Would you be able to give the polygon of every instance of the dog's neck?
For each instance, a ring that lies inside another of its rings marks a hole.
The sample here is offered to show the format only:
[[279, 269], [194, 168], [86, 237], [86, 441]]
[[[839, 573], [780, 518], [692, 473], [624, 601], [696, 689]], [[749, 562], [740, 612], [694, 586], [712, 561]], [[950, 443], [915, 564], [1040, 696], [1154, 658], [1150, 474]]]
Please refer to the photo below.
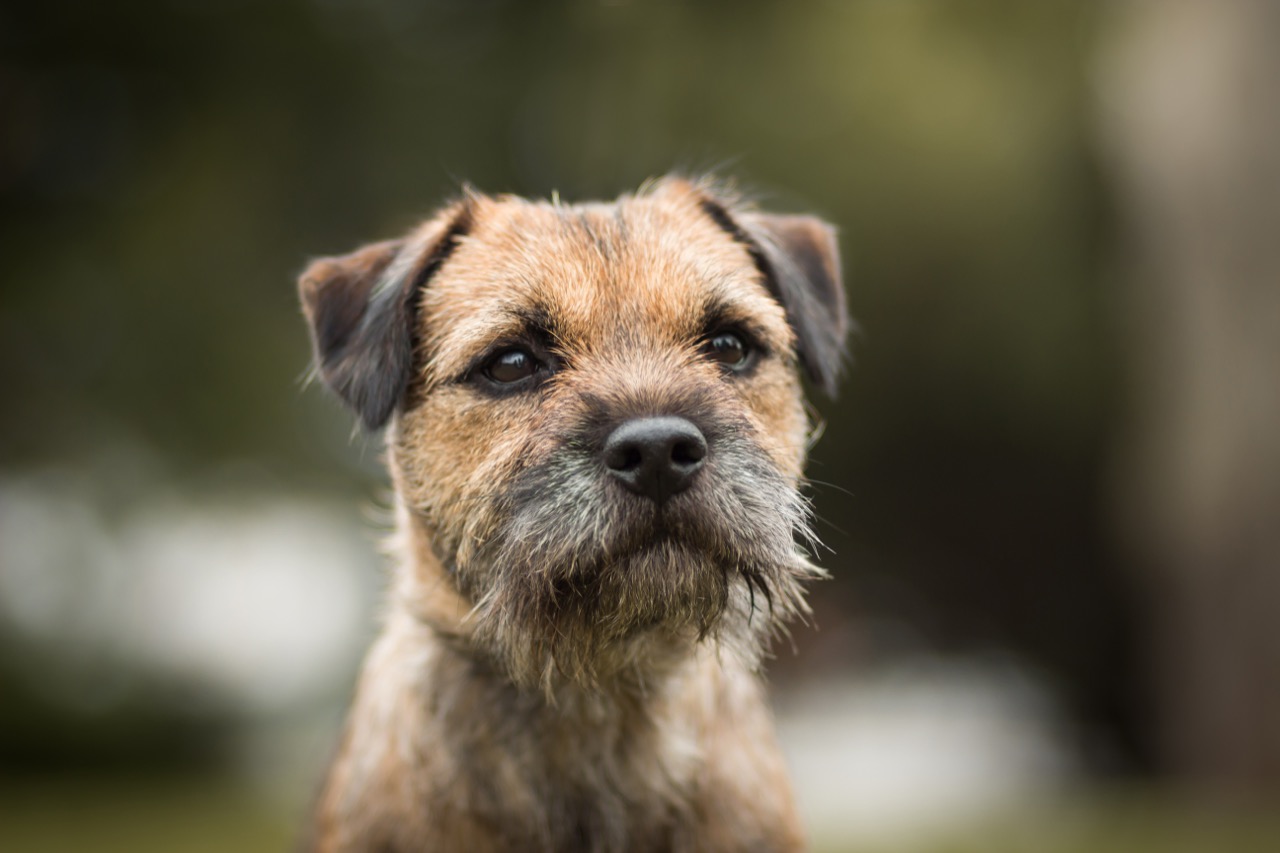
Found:
[[447, 637], [394, 603], [384, 632], [369, 654], [357, 702], [360, 707], [344, 746], [346, 769], [357, 789], [386, 791], [385, 798], [411, 814], [424, 802], [501, 830], [537, 849], [579, 849], [582, 838], [593, 838], [599, 849], [669, 849], [673, 827], [689, 826], [694, 819], [689, 809], [705, 759], [704, 748], [709, 738], [707, 709], [720, 707], [727, 681], [755, 680], [749, 673], [727, 674], [708, 649], [700, 649], [658, 683], [594, 690], [564, 683], [551, 695], [518, 687], [500, 672], [480, 662], [454, 637]]

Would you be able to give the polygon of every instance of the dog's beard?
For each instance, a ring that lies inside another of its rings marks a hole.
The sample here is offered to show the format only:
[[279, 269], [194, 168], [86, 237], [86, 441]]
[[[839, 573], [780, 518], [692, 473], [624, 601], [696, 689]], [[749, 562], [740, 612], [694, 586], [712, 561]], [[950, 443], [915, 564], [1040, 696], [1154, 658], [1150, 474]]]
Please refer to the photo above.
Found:
[[458, 585], [475, 601], [473, 639], [521, 684], [550, 687], [563, 680], [593, 687], [623, 676], [643, 681], [659, 666], [685, 658], [696, 643], [711, 638], [723, 648], [754, 661], [769, 638], [795, 616], [808, 614], [801, 582], [821, 575], [798, 543], [815, 541], [808, 525], [807, 502], [754, 445], [744, 438], [725, 438], [691, 488], [660, 507], [611, 483], [589, 456], [569, 450], [525, 471], [508, 492], [492, 504], [493, 512], [462, 538], [476, 546], [457, 550]]

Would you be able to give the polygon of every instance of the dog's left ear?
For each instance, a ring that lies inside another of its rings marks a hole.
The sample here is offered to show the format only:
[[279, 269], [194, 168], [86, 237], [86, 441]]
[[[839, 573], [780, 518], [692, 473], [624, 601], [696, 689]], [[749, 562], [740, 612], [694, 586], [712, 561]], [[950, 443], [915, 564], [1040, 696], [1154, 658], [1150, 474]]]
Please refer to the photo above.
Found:
[[303, 272], [298, 285], [304, 313], [309, 322], [316, 366], [321, 379], [358, 414], [368, 430], [381, 428], [402, 400], [412, 377], [418, 300], [422, 288], [451, 252], [458, 237], [469, 228], [469, 206], [466, 200], [452, 206], [404, 239], [368, 245], [349, 255], [317, 259]]
[[704, 184], [699, 194], [702, 210], [724, 231], [746, 248], [769, 290], [784, 308], [796, 339], [797, 355], [809, 378], [829, 396], [835, 395], [846, 357], [846, 340], [850, 325], [842, 282], [838, 243], [835, 228], [814, 216], [766, 214], [752, 209], [736, 209], [716, 195], [713, 188]]
[[847, 353], [846, 342], [850, 324], [842, 281], [838, 242], [834, 227], [816, 217], [804, 215], [782, 215], [751, 212], [737, 216], [746, 235], [758, 250], [755, 259], [786, 311], [797, 340], [798, 354], [811, 380], [830, 396], [835, 395]]
[[840, 277], [840, 243], [836, 243], [836, 229], [814, 216], [779, 215], [740, 211], [733, 213], [718, 200], [703, 196], [703, 210], [735, 240], [745, 246], [764, 278], [765, 284], [785, 309], [796, 339], [796, 351], [810, 379], [830, 397], [836, 397], [836, 388], [845, 360], [845, 339], [849, 333], [849, 311], [845, 304], [845, 288]]

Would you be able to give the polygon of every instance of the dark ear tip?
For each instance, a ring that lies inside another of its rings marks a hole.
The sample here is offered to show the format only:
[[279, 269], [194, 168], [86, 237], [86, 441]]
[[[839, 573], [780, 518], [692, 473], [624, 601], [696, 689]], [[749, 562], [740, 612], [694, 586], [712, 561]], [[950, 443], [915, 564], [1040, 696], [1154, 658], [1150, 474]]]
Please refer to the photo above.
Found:
[[840, 384], [847, 371], [848, 354], [847, 347], [841, 342], [832, 353], [828, 353], [818, 365], [809, 364], [807, 358], [805, 365], [807, 374], [811, 382], [828, 398], [834, 400], [838, 398]]
[[364, 430], [372, 433], [381, 430], [389, 421], [395, 409], [395, 398], [388, 397], [380, 403], [372, 400], [355, 402], [354, 405]]

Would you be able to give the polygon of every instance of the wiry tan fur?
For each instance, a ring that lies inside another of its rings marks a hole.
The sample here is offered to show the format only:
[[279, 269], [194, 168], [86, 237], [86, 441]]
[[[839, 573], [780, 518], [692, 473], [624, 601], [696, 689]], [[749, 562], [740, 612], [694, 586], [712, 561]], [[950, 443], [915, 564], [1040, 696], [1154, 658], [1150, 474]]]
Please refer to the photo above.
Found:
[[[802, 835], [758, 671], [767, 641], [786, 621], [807, 612], [800, 583], [819, 574], [795, 542], [808, 536], [806, 504], [798, 493], [809, 430], [801, 394], [797, 351], [816, 380], [829, 385], [838, 367], [845, 314], [831, 229], [806, 217], [768, 217], [721, 200], [706, 185], [668, 178], [613, 204], [564, 205], [469, 193], [407, 238], [313, 264], [300, 283], [322, 377], [374, 427], [387, 418], [387, 458], [397, 498], [396, 564], [385, 627], [366, 662], [342, 744], [319, 802], [312, 843], [316, 851], [788, 851], [802, 848]], [[654, 415], [687, 417], [706, 434], [709, 452], [693, 486], [660, 509], [602, 475], [598, 447], [610, 428], [630, 418]], [[555, 361], [555, 373], [531, 391], [495, 394], [476, 369], [497, 345], [533, 340]], [[747, 331], [760, 355], [750, 371], [731, 376], [706, 356], [708, 323]]]

